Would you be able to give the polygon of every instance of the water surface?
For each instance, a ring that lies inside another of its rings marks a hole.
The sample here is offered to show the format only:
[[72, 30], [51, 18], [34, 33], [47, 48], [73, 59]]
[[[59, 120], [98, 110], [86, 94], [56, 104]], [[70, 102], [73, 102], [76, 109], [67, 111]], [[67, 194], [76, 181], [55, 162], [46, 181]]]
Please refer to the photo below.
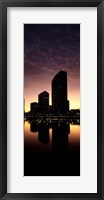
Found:
[[24, 124], [24, 175], [27, 176], [79, 176], [80, 174], [80, 126], [76, 121], [72, 122], [60, 120], [49, 123], [50, 122], [44, 122], [38, 123], [34, 120], [29, 120], [31, 121], [25, 121]]

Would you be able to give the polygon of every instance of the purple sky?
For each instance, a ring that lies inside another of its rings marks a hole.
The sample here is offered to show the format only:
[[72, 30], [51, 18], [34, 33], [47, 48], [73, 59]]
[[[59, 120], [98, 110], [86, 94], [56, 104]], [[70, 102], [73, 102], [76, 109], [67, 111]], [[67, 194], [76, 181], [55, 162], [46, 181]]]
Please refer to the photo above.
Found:
[[45, 90], [50, 93], [50, 105], [51, 103], [51, 82], [53, 78], [58, 71], [63, 70], [67, 71], [68, 87], [68, 100], [70, 100], [70, 105], [71, 109], [74, 108], [80, 108], [80, 25], [78, 24], [25, 24], [24, 27], [24, 91], [25, 105], [25, 109], [27, 112], [30, 108], [30, 103], [38, 100], [38, 94]]

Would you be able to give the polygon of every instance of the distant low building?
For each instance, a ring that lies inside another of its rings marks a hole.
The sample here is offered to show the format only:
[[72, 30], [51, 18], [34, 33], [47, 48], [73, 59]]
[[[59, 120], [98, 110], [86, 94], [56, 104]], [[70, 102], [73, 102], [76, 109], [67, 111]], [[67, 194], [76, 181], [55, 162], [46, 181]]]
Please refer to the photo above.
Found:
[[39, 104], [37, 102], [33, 102], [30, 104], [30, 108], [31, 114], [37, 114], [39, 111]]
[[49, 105], [49, 114], [52, 114], [52, 105]]

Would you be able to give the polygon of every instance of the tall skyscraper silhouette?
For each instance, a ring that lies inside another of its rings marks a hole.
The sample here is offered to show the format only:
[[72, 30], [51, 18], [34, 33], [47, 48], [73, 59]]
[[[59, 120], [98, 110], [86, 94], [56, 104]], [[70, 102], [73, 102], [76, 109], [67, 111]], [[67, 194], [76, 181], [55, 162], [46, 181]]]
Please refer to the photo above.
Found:
[[66, 114], [68, 110], [67, 95], [67, 72], [62, 70], [58, 72], [55, 76], [52, 81], [52, 108], [54, 113], [57, 113]]

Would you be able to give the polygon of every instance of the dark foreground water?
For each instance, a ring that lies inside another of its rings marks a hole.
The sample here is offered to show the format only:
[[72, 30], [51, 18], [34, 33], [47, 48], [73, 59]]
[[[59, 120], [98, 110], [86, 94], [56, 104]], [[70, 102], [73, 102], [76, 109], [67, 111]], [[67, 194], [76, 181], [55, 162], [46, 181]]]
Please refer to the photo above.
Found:
[[80, 126], [77, 122], [77, 121], [72, 122], [64, 121], [58, 121], [51, 123], [41, 122], [43, 123], [37, 124], [36, 121], [32, 120], [33, 121], [25, 121], [24, 124], [24, 175], [27, 176], [80, 176]]

